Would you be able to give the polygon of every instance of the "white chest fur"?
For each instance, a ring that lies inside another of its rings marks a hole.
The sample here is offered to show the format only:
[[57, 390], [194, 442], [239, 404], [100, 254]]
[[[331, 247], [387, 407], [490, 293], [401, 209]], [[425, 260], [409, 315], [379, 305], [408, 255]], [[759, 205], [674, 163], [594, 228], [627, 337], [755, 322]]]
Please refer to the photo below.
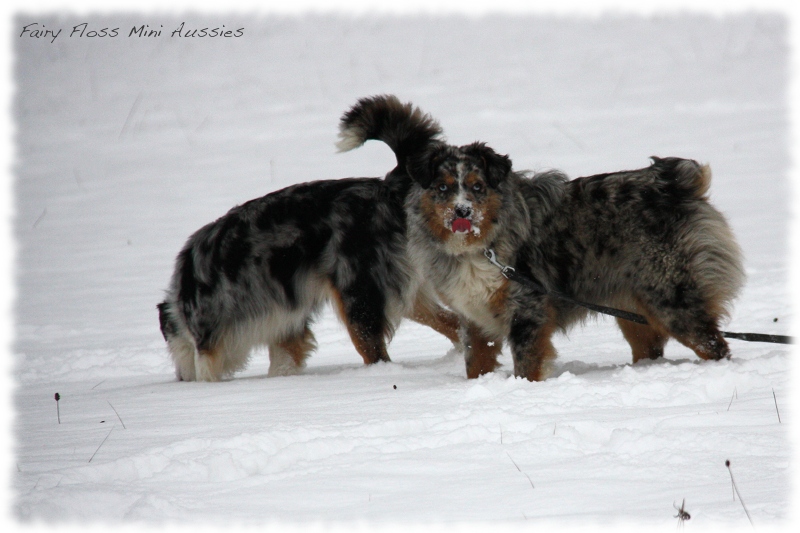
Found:
[[503, 290], [506, 280], [495, 266], [491, 265], [482, 253], [471, 253], [454, 258], [450, 265], [452, 270], [443, 277], [437, 287], [444, 301], [453, 309], [478, 325], [487, 332], [500, 336], [506, 336], [504, 314], [505, 305], [500, 304], [499, 310], [497, 304], [498, 292]]

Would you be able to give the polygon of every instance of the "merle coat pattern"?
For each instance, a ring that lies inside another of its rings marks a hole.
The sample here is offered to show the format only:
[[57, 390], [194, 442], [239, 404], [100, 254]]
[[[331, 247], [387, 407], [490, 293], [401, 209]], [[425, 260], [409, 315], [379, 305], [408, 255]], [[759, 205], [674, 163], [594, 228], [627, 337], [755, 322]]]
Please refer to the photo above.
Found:
[[[194, 233], [179, 254], [165, 301], [158, 305], [161, 327], [180, 380], [217, 381], [246, 366], [252, 348], [263, 344], [269, 347], [270, 376], [297, 373], [316, 344], [310, 327], [316, 313], [326, 301], [332, 300], [365, 364], [389, 360], [385, 344], [403, 315], [426, 324], [457, 342], [457, 319], [421, 291], [422, 282], [406, 253], [406, 223], [403, 200], [412, 182], [400, 166], [384, 179], [366, 178], [319, 181], [292, 186], [233, 208], [227, 214]], [[362, 100], [342, 118], [341, 137], [351, 148], [370, 138], [379, 138], [391, 146], [402, 163], [408, 148], [427, 144], [440, 134], [440, 127], [428, 116], [390, 96]], [[380, 137], [373, 137], [377, 122]]]
[[548, 288], [594, 304], [612, 305], [647, 316], [650, 326], [617, 321], [637, 360], [661, 357], [666, 341], [671, 337], [691, 348], [704, 360], [729, 357], [729, 349], [718, 328], [744, 280], [740, 250], [723, 216], [709, 204], [706, 194], [710, 184], [710, 170], [689, 159], [655, 158], [649, 168], [569, 180], [557, 171], [530, 176], [512, 171], [511, 161], [480, 142], [458, 147], [434, 140], [406, 158], [406, 167], [415, 182], [406, 197], [410, 257], [438, 293], [439, 297], [461, 317], [460, 335], [465, 348], [467, 376], [473, 378], [495, 369], [504, 339], [512, 350], [515, 375], [534, 380], [545, 379], [556, 353], [550, 339], [554, 331], [565, 329], [588, 315], [586, 310], [509, 281], [483, 255], [484, 249], [493, 247], [499, 260]]
[[[707, 194], [711, 181], [710, 169], [689, 159], [653, 157], [649, 168], [590, 176], [569, 181], [553, 172], [520, 182], [530, 212], [534, 218], [530, 237], [514, 259], [519, 272], [541, 282], [548, 290], [569, 294], [578, 300], [621, 308], [646, 316], [649, 326], [616, 319], [636, 361], [661, 357], [668, 338], [674, 338], [694, 351], [700, 358], [715, 360], [730, 357], [730, 350], [719, 329], [745, 279], [741, 251], [723, 215], [708, 202]], [[544, 375], [555, 353], [546, 333], [556, 328], [562, 330], [586, 316], [586, 310], [553, 298], [531, 295], [527, 309], [512, 324], [508, 335], [520, 374], [533, 378]], [[522, 348], [537, 345], [536, 353]]]

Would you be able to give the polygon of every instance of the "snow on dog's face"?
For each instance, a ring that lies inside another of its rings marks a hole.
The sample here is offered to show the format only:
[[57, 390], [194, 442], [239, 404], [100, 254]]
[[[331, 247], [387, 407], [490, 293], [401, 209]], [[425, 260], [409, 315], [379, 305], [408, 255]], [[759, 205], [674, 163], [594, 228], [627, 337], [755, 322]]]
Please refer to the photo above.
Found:
[[424, 190], [419, 198], [419, 211], [431, 235], [436, 239], [456, 249], [468, 248], [485, 245], [484, 241], [492, 235], [492, 228], [496, 221], [503, 201], [498, 186], [512, 168], [508, 157], [499, 155], [481, 143], [458, 147], [442, 145], [426, 157], [425, 162], [411, 169], [412, 176]]

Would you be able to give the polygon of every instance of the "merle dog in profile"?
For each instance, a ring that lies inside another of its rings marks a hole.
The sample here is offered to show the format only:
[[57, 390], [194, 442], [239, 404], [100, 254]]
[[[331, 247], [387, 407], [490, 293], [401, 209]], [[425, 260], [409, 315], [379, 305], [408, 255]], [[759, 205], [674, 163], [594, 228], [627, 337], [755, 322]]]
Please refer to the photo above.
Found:
[[587, 316], [588, 310], [506, 279], [484, 256], [484, 249], [494, 249], [499, 260], [548, 289], [591, 303], [617, 307], [646, 316], [649, 326], [617, 320], [635, 360], [660, 357], [668, 338], [675, 338], [705, 360], [729, 357], [729, 349], [718, 328], [744, 279], [740, 250], [723, 215], [710, 204], [707, 197], [711, 176], [709, 168], [687, 159], [656, 157], [648, 168], [569, 180], [558, 171], [531, 175], [513, 171], [511, 160], [480, 142], [457, 147], [433, 138], [406, 154], [406, 169], [414, 182], [405, 199], [408, 225], [408, 254], [418, 270], [424, 272], [442, 301], [459, 314], [468, 377], [473, 378], [495, 369], [503, 340], [510, 342], [515, 374], [533, 380], [545, 379], [556, 353], [550, 338], [556, 330], [564, 331]]
[[161, 328], [180, 380], [217, 381], [246, 366], [252, 348], [266, 344], [270, 359], [269, 376], [297, 373], [316, 344], [310, 326], [317, 311], [331, 299], [364, 363], [390, 360], [385, 345], [403, 316], [428, 325], [458, 343], [458, 318], [441, 307], [422, 289], [426, 286], [407, 256], [404, 200], [412, 181], [405, 172], [407, 154], [429, 144], [442, 133], [439, 125], [428, 116], [391, 96], [362, 99], [343, 117], [340, 126], [345, 147], [352, 148], [355, 139], [377, 138], [387, 143], [396, 154], [399, 166], [384, 179], [370, 178], [318, 181], [292, 186], [240, 205], [193, 234], [179, 253], [165, 301], [158, 305]]

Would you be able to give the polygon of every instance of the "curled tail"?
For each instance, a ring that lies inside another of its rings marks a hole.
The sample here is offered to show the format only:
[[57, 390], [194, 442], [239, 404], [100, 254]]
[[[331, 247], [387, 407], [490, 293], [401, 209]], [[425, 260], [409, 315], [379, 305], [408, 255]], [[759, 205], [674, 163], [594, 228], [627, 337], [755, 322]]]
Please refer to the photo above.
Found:
[[348, 111], [340, 119], [340, 139], [336, 146], [341, 153], [358, 147], [368, 140], [380, 140], [387, 144], [394, 152], [400, 167], [404, 169], [407, 157], [423, 150], [433, 142], [439, 140], [443, 130], [437, 121], [410, 103], [403, 104], [395, 95], [380, 95], [361, 99]]
[[661, 175], [667, 179], [672, 179], [683, 189], [689, 192], [692, 197], [699, 199], [705, 199], [711, 184], [711, 171], [709, 165], [700, 165], [697, 161], [673, 157], [661, 158], [653, 156], [651, 158], [653, 162], [652, 167], [658, 169]]

